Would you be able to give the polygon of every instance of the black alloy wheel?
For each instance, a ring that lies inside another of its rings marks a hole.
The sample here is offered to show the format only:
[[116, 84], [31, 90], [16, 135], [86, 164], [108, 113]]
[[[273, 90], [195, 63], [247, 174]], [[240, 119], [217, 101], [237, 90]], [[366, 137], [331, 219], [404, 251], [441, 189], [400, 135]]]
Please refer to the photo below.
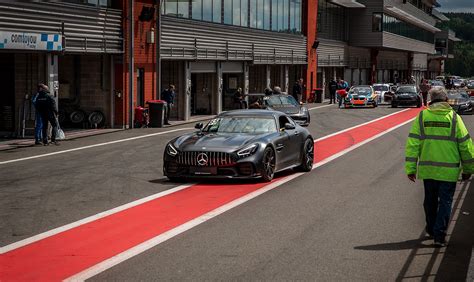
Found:
[[273, 179], [275, 171], [275, 163], [276, 163], [274, 150], [270, 147], [267, 147], [264, 151], [262, 161], [262, 178], [265, 182], [269, 182]]
[[314, 159], [314, 142], [311, 138], [307, 138], [304, 144], [303, 149], [302, 156], [302, 160], [301, 165], [297, 169], [304, 172], [308, 172], [312, 170]]

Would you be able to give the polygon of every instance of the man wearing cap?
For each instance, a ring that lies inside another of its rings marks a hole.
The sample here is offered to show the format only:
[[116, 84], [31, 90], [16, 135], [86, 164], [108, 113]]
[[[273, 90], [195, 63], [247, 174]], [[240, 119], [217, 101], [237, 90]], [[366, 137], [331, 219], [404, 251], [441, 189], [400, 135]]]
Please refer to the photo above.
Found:
[[412, 125], [406, 145], [406, 160], [405, 167], [408, 178], [414, 182], [417, 177], [423, 180], [424, 184], [425, 199], [423, 204], [426, 218], [426, 233], [433, 238], [435, 247], [443, 247], [446, 243], [445, 239], [451, 212], [451, 207], [456, 186], [459, 176], [462, 172], [462, 180], [468, 180], [474, 172], [474, 149], [472, 140], [460, 116], [455, 113], [447, 102], [447, 95], [445, 89], [431, 89], [429, 93], [431, 100], [428, 108], [420, 113]]

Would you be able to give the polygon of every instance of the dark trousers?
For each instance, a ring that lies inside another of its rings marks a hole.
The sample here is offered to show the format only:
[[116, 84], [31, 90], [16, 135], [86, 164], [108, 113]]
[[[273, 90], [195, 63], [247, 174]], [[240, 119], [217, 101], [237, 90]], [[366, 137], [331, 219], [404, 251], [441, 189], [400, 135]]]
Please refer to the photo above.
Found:
[[55, 115], [51, 113], [40, 113], [42, 122], [42, 133], [43, 143], [46, 144], [48, 143], [48, 121], [51, 125], [52, 129], [51, 139], [51, 143], [56, 141], [56, 135], [58, 127], [57, 121]]
[[456, 186], [456, 182], [447, 182], [428, 179], [429, 180], [424, 180], [424, 185], [425, 197], [423, 206], [425, 211], [426, 221], [426, 231], [432, 235], [436, 241], [444, 242], [451, 214], [453, 198]]
[[336, 102], [336, 91], [329, 90], [331, 91], [329, 91], [330, 93], [330, 104], [332, 104]]
[[426, 106], [428, 106], [427, 101], [428, 92], [422, 92], [423, 104]]

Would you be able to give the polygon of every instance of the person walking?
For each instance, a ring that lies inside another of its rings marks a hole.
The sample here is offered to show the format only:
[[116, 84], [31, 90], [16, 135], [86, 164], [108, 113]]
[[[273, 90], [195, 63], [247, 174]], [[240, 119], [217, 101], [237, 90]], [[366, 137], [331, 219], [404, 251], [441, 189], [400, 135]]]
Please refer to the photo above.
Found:
[[462, 172], [462, 180], [468, 180], [474, 172], [474, 149], [472, 140], [460, 116], [455, 113], [447, 102], [447, 92], [442, 89], [431, 89], [429, 93], [431, 100], [429, 107], [421, 112], [415, 120], [411, 128], [406, 145], [406, 156], [405, 169], [409, 180], [415, 182], [416, 178], [423, 180], [424, 186], [424, 208], [426, 220], [426, 233], [433, 238], [435, 247], [443, 247], [446, 243], [445, 238], [451, 214], [451, 207], [456, 186], [459, 176]]
[[51, 143], [54, 143], [55, 145], [59, 145], [59, 142], [56, 141], [56, 136], [58, 128], [58, 125], [56, 116], [58, 113], [55, 100], [50, 94], [48, 87], [44, 84], [40, 84], [38, 94], [35, 102], [36, 108], [39, 113], [41, 117], [42, 125], [42, 133], [43, 145], [48, 145], [48, 121], [52, 128], [51, 139]]
[[[348, 83], [339, 77], [337, 83], [337, 90], [343, 90], [348, 91], [349, 86]], [[342, 108], [342, 105], [344, 97], [343, 97], [340, 95], [338, 95], [338, 99], [339, 103], [338, 104], [339, 108]]]
[[423, 104], [426, 106], [428, 106], [427, 102], [428, 92], [429, 91], [431, 87], [426, 79], [422, 79], [422, 82], [419, 87], [420, 87], [420, 92], [421, 90], [423, 100]]
[[38, 96], [43, 86], [43, 84], [39, 84], [37, 90], [37, 91], [32, 98], [32, 103], [35, 109], [35, 145], [41, 145], [42, 143], [42, 121], [40, 113], [37, 107], [36, 102]]
[[301, 85], [299, 80], [297, 80], [294, 85], [293, 88], [292, 95], [296, 101], [300, 102], [300, 101], [302, 94], [302, 85]]
[[330, 96], [330, 104], [336, 103], [336, 92], [338, 88], [338, 85], [335, 79], [333, 77], [328, 84]]
[[169, 84], [168, 88], [163, 91], [162, 93], [162, 97], [161, 97], [167, 104], [166, 103], [165, 114], [165, 119], [164, 124], [166, 125], [170, 125], [169, 120], [171, 111], [174, 104], [174, 100], [176, 95], [175, 92], [175, 87], [173, 84]]

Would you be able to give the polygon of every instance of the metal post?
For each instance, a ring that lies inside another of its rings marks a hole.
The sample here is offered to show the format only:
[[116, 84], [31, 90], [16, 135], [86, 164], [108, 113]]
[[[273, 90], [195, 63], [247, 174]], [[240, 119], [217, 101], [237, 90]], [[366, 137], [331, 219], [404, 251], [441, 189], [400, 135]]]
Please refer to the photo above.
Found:
[[162, 82], [161, 77], [162, 62], [161, 53], [161, 39], [162, 35], [161, 31], [162, 11], [162, 6], [163, 0], [159, 0], [158, 2], [157, 17], [156, 25], [157, 39], [155, 44], [157, 61], [155, 73], [156, 78], [156, 91], [155, 98], [157, 99], [161, 99], [161, 91], [162, 85], [161, 87]]
[[129, 22], [129, 46], [128, 50], [129, 54], [129, 67], [128, 71], [129, 75], [129, 88], [128, 92], [129, 114], [129, 128], [132, 129], [133, 127], [133, 100], [134, 92], [133, 94], [134, 86], [134, 0], [129, 0], [129, 12], [128, 16]]

